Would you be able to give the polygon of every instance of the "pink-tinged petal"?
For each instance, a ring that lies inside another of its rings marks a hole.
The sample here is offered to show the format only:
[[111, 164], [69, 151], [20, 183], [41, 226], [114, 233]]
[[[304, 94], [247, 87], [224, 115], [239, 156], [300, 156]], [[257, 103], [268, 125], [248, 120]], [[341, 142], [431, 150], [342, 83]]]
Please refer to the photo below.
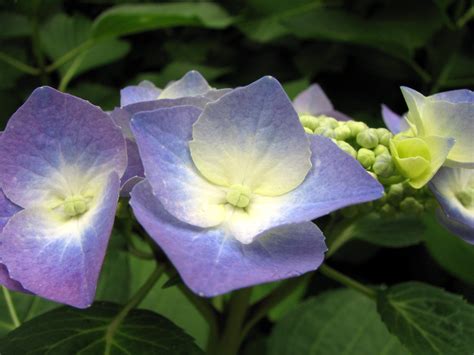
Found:
[[216, 225], [222, 222], [225, 212], [224, 208], [225, 192], [220, 188], [210, 183], [199, 174], [190, 156], [188, 143], [191, 138], [192, 126], [202, 111], [193, 106], [180, 106], [176, 107], [138, 113], [132, 119], [132, 126], [145, 170], [145, 174], [155, 193], [167, 210], [177, 218], [190, 224], [202, 227], [208, 227]]
[[202, 229], [181, 222], [169, 214], [154, 195], [150, 185], [145, 181], [135, 186], [132, 192], [131, 205], [138, 220], [152, 237], [164, 251], [176, 267], [184, 282], [197, 294], [210, 297], [248, 286], [293, 277], [318, 268], [324, 259], [324, 253], [327, 249], [321, 231], [311, 222], [281, 226], [266, 232], [260, 236], [251, 244], [243, 245], [221, 228]]
[[316, 116], [333, 111], [334, 108], [331, 102], [322, 89], [318, 84], [313, 84], [302, 92], [294, 99], [293, 104], [298, 114], [308, 114]]
[[396, 134], [406, 130], [410, 128], [408, 124], [403, 117], [399, 115], [394, 112], [387, 106], [382, 104], [382, 116], [385, 124], [388, 129], [394, 134]]
[[4, 227], [12, 216], [21, 210], [21, 208], [10, 201], [5, 195], [1, 189], [0, 190], [0, 233], [1, 233]]
[[336, 110], [331, 110], [333, 111], [322, 112], [321, 115], [323, 115], [334, 118], [339, 121], [345, 121], [354, 120], [351, 117], [343, 113]]
[[131, 86], [126, 87], [120, 91], [120, 103], [121, 107], [132, 104], [145, 101], [150, 101], [158, 99], [162, 89], [157, 88], [154, 84], [147, 80], [141, 82], [137, 85]]
[[119, 176], [113, 171], [109, 176], [100, 177], [92, 183], [97, 185], [98, 193], [92, 202], [92, 207], [82, 215], [69, 219], [64, 219], [56, 211], [38, 207], [28, 208], [17, 213], [12, 217], [0, 236], [0, 262], [7, 267], [11, 278], [18, 281], [27, 290], [42, 297], [80, 308], [88, 307], [93, 302], [97, 282], [114, 220], [118, 198], [119, 186]]
[[0, 167], [0, 179], [3, 190], [11, 201], [24, 208], [42, 204], [59, 190], [63, 191], [76, 183], [77, 178], [86, 179], [93, 178], [97, 173], [106, 174], [115, 171], [120, 177], [125, 170], [127, 163], [125, 142], [120, 130], [113, 122], [107, 114], [88, 102], [73, 96], [65, 94], [48, 87], [42, 87], [35, 90], [27, 100], [10, 119], [0, 141]]
[[126, 139], [127, 149], [128, 165], [126, 170], [124, 174], [121, 179], [121, 196], [127, 196], [133, 187], [135, 183], [141, 180], [144, 176], [144, 170], [140, 155], [139, 154], [138, 147], [135, 142], [128, 139]]
[[227, 222], [227, 226], [235, 237], [242, 242], [247, 243], [255, 239], [260, 233], [275, 226], [312, 220], [344, 207], [374, 200], [383, 197], [383, 186], [370, 176], [355, 159], [342, 151], [328, 138], [316, 135], [311, 135], [312, 167], [303, 183], [291, 192], [278, 197], [253, 196], [246, 210], [236, 210], [233, 215]]
[[5, 265], [4, 265], [0, 263], [0, 286], [3, 286], [13, 291], [23, 292], [28, 293], [21, 285], [20, 283], [10, 278], [8, 271], [8, 270]]

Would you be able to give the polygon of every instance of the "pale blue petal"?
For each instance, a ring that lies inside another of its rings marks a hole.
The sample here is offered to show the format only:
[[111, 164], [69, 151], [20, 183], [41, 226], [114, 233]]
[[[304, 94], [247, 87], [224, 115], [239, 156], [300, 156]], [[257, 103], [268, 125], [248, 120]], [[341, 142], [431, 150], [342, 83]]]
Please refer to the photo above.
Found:
[[202, 75], [198, 72], [193, 70], [188, 72], [180, 79], [172, 83], [165, 88], [161, 93], [159, 97], [161, 99], [173, 99], [187, 97], [204, 95], [205, 94], [212, 89]]
[[120, 91], [120, 104], [122, 107], [128, 105], [140, 102], [156, 100], [159, 96], [161, 92], [161, 89], [157, 88], [154, 84], [149, 81], [145, 80], [134, 86], [128, 86]]
[[322, 89], [318, 84], [313, 84], [297, 95], [293, 102], [296, 111], [300, 114], [308, 114], [316, 116], [320, 115], [324, 113], [329, 112], [335, 110], [331, 102]]
[[385, 124], [388, 129], [394, 134], [396, 134], [405, 131], [409, 129], [409, 126], [404, 117], [399, 115], [394, 112], [387, 106], [382, 104], [382, 116]]

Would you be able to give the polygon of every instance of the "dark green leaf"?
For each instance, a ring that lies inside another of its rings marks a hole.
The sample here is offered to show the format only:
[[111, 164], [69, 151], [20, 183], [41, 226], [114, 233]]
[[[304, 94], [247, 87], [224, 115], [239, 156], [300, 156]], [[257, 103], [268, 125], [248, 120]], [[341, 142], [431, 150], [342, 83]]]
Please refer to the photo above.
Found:
[[398, 337], [403, 344], [414, 354], [463, 355], [461, 354], [471, 355], [474, 351], [474, 307], [457, 295], [446, 292], [441, 289], [417, 282], [408, 282], [391, 287], [380, 293], [377, 302], [377, 308], [389, 330]]
[[380, 319], [374, 302], [368, 298], [354, 291], [347, 289], [333, 290], [308, 300], [290, 312], [276, 324], [269, 341], [269, 354], [276, 355], [296, 354], [315, 355], [329, 355], [352, 354], [357, 355], [404, 354], [408, 353], [394, 336], [389, 333]]
[[119, 90], [111, 87], [96, 83], [82, 82], [76, 86], [75, 86], [68, 90], [72, 94], [87, 100], [96, 105], [100, 106], [104, 110], [111, 110], [119, 104]]
[[442, 227], [432, 218], [427, 218], [425, 222], [427, 229], [425, 233], [425, 244], [433, 258], [444, 268], [452, 274], [464, 281], [474, 285], [474, 246], [467, 243], [458, 237], [453, 235]]
[[113, 354], [118, 353], [141, 354], [202, 354], [198, 347], [194, 343], [193, 339], [167, 319], [150, 311], [140, 310], [132, 310], [120, 325], [113, 331], [108, 334], [109, 328], [116, 316], [121, 311], [121, 306], [109, 303], [96, 303], [90, 309], [82, 310], [65, 307], [54, 310], [25, 323], [2, 339], [0, 350], [3, 355], [47, 354]]
[[12, 38], [29, 36], [31, 33], [31, 25], [26, 17], [22, 15], [14, 13], [6, 12], [0, 12], [0, 22], [2, 29], [0, 32], [0, 38]]
[[158, 4], [136, 5], [125, 5], [115, 7], [106, 11], [96, 19], [92, 32], [94, 38], [107, 37], [116, 37], [134, 33], [178, 26], [198, 26], [210, 28], [226, 28], [232, 21], [228, 14], [221, 7], [216, 4], [208, 2], [201, 3], [180, 3]]
[[298, 94], [307, 88], [310, 84], [309, 80], [305, 78], [301, 78], [303, 79], [296, 80], [289, 82], [283, 83], [283, 87], [290, 99], [294, 99]]

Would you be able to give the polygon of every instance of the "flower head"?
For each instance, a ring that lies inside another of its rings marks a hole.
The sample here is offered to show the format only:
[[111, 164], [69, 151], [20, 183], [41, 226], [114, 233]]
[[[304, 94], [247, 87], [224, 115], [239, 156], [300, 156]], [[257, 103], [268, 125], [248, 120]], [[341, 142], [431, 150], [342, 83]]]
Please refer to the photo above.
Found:
[[251, 285], [298, 275], [317, 268], [322, 261], [326, 248], [321, 231], [310, 221], [342, 207], [379, 198], [383, 192], [381, 185], [369, 176], [357, 162], [325, 137], [307, 136], [291, 103], [278, 82], [274, 78], [266, 77], [248, 86], [236, 89], [214, 102], [208, 103], [203, 110], [189, 105], [138, 113], [132, 119], [132, 128], [145, 166], [146, 180], [136, 185], [131, 194], [131, 204], [138, 220], [169, 257], [189, 287], [201, 295], [212, 296]]
[[0, 202], [0, 211], [16, 206], [0, 235], [0, 262], [8, 271], [9, 277], [21, 284], [24, 289], [40, 296], [78, 307], [86, 307], [90, 305], [94, 297], [97, 280], [114, 220], [119, 190], [119, 180], [127, 165], [124, 139], [119, 128], [115, 125], [108, 115], [89, 103], [73, 96], [61, 93], [51, 88], [43, 87], [34, 91], [25, 103], [11, 118], [0, 140], [0, 166], [0, 185], [4, 195]]

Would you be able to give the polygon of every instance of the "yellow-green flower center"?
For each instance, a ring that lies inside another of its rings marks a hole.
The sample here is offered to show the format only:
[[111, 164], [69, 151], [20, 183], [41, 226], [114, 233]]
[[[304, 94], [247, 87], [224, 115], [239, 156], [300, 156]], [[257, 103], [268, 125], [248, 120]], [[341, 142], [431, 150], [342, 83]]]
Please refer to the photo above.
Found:
[[410, 179], [414, 179], [422, 175], [430, 168], [431, 158], [431, 154], [427, 143], [423, 140], [417, 137], [409, 138], [405, 136], [399, 136], [391, 140], [391, 149], [395, 163], [401, 174]]
[[243, 208], [247, 207], [249, 205], [251, 196], [251, 192], [250, 188], [244, 185], [236, 184], [230, 187], [227, 193], [226, 198], [227, 202], [232, 205], [236, 207]]
[[87, 200], [83, 197], [79, 195], [76, 195], [68, 197], [64, 200], [63, 206], [63, 210], [65, 214], [69, 217], [73, 217], [84, 214], [88, 209], [88, 207]]
[[466, 190], [460, 191], [459, 192], [455, 194], [457, 199], [459, 200], [462, 205], [468, 209], [474, 209], [474, 186], [469, 186]]

